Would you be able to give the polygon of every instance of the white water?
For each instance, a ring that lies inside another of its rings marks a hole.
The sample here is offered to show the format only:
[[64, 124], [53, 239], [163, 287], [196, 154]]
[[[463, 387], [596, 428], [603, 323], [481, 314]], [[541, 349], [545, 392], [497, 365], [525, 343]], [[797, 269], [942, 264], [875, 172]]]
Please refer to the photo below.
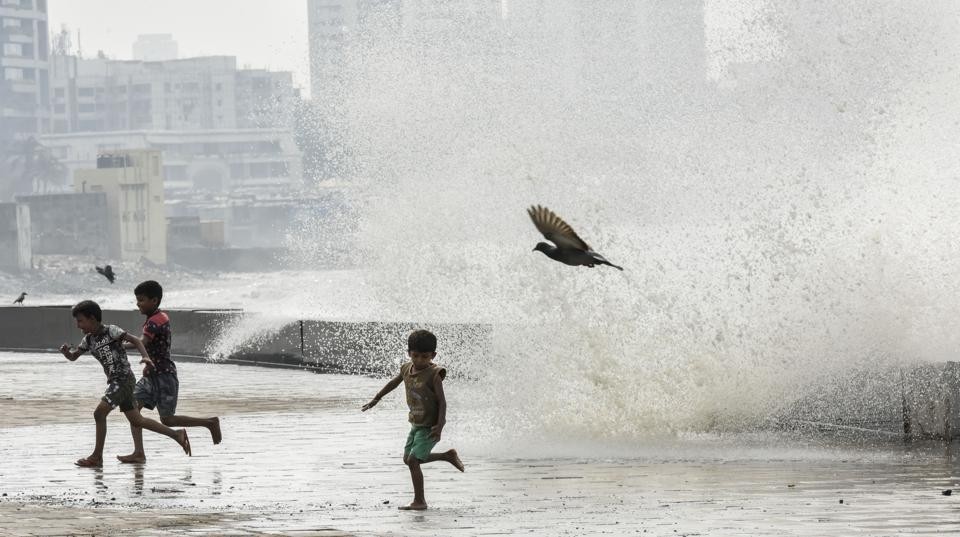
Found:
[[[541, 10], [513, 4], [506, 20], [453, 10], [423, 27], [371, 29], [351, 50], [344, 85], [327, 88], [323, 121], [339, 130], [338, 146], [349, 156], [343, 169], [361, 225], [351, 234], [359, 269], [345, 273], [288, 273], [169, 285], [167, 307], [239, 306], [278, 319], [304, 316], [490, 323], [494, 328], [490, 353], [449, 366], [479, 381], [457, 396], [476, 433], [622, 439], [742, 428], [762, 421], [800, 396], [811, 383], [858, 368], [879, 368], [902, 361], [954, 359], [958, 341], [954, 320], [960, 313], [960, 189], [958, 175], [959, 8], [949, 1], [916, 6], [882, 1], [846, 6], [815, 2], [791, 7], [756, 5], [732, 15], [710, 2], [704, 28], [693, 1], [663, 13], [647, 7], [655, 2], [551, 3]], [[545, 204], [566, 219], [589, 244], [626, 271], [564, 267], [531, 250], [540, 238], [524, 213], [529, 204]], [[342, 227], [305, 228], [293, 242], [299, 256], [324, 255], [316, 245], [336, 239]], [[253, 323], [239, 335], [261, 331], [264, 323]]]
[[[708, 3], [705, 28], [694, 1], [658, 11], [655, 2], [512, 4], [506, 20], [454, 10], [396, 36], [389, 26], [362, 36], [349, 58], [346, 82], [329, 90], [329, 122], [340, 127], [360, 214], [359, 256], [381, 313], [388, 318], [493, 323], [492, 352], [455, 366], [479, 378], [470, 406], [484, 409], [477, 429], [488, 427], [581, 437], [637, 437], [687, 430], [723, 430], [761, 421], [799, 396], [805, 384], [855, 368], [878, 368], [901, 361], [950, 359], [955, 353], [960, 275], [957, 154], [960, 47], [957, 6], [949, 2], [924, 3], [923, 10], [892, 1], [845, 6], [814, 2], [788, 8], [762, 3], [726, 13], [724, 3]], [[545, 204], [567, 220], [587, 242], [627, 271], [565, 267], [529, 250], [540, 239], [523, 210], [531, 204]]]

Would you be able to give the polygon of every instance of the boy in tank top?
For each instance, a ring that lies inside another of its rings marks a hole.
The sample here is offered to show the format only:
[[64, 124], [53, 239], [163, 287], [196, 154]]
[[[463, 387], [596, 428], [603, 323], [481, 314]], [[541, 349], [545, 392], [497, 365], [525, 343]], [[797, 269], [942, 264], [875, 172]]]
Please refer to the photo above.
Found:
[[414, 491], [414, 500], [409, 505], [398, 507], [402, 510], [427, 510], [424, 492], [423, 476], [420, 465], [441, 460], [448, 462], [463, 473], [464, 466], [454, 448], [442, 453], [431, 453], [432, 449], [440, 439], [442, 430], [445, 424], [446, 404], [442, 383], [446, 373], [445, 369], [431, 362], [436, 355], [437, 340], [435, 335], [425, 330], [416, 330], [408, 336], [408, 356], [411, 361], [402, 365], [399, 374], [388, 382], [371, 401], [362, 407], [362, 412], [370, 409], [402, 382], [405, 386], [411, 429], [408, 435], [403, 458], [410, 470]]

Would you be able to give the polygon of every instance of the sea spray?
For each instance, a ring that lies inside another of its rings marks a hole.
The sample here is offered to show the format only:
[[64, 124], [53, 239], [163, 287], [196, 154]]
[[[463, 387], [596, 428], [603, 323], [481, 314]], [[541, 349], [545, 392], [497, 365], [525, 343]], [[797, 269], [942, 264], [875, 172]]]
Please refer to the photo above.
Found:
[[[957, 119], [958, 61], [957, 8], [949, 2], [926, 3], [922, 11], [893, 1], [850, 6], [819, 2], [788, 6], [756, 3], [731, 24], [720, 3], [682, 2], [665, 11], [652, 2], [510, 4], [507, 11], [450, 6], [397, 25], [368, 23], [349, 44], [342, 78], [316, 95], [337, 105], [324, 108], [345, 157], [341, 171], [357, 218], [351, 245], [378, 318], [419, 322], [471, 322], [492, 326], [486, 352], [447, 364], [466, 381], [453, 395], [475, 434], [629, 438], [693, 431], [743, 430], [763, 424], [824, 379], [863, 369], [880, 369], [906, 361], [945, 359], [957, 345], [958, 252]], [[627, 271], [565, 267], [529, 251], [540, 238], [524, 213], [529, 204], [545, 204], [566, 219], [584, 239]], [[296, 238], [307, 245], [320, 229]], [[716, 50], [717, 43], [744, 45]]]

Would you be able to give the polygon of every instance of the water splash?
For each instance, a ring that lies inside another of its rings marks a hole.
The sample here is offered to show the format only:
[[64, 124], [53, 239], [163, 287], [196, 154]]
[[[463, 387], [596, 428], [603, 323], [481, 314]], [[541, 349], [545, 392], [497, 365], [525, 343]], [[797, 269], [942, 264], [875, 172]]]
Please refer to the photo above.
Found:
[[[493, 326], [489, 353], [450, 366], [479, 382], [461, 387], [459, 408], [468, 407], [475, 429], [628, 438], [681, 431], [738, 429], [755, 425], [786, 406], [819, 378], [859, 368], [878, 368], [904, 360], [948, 358], [959, 343], [950, 319], [956, 318], [960, 260], [956, 151], [958, 128], [958, 8], [950, 2], [927, 3], [923, 12], [897, 2], [873, 2], [869, 6], [811, 2], [788, 6], [759, 3], [731, 16], [719, 3], [684, 1], [663, 9], [654, 2], [518, 4], [505, 13], [452, 6], [402, 26], [371, 22], [351, 45], [343, 82], [317, 95], [334, 103], [324, 121], [338, 132], [357, 220], [355, 254], [382, 319], [487, 323]], [[539, 237], [523, 211], [532, 203], [546, 204], [570, 222], [585, 240], [627, 272], [561, 266], [530, 250]]]

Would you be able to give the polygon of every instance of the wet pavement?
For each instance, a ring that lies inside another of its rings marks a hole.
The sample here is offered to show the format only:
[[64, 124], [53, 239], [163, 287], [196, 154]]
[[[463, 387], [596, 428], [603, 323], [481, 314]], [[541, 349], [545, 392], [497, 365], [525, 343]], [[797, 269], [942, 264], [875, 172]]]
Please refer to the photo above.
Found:
[[[409, 475], [399, 459], [407, 429], [401, 392], [395, 392], [372, 412], [360, 413], [358, 409], [384, 382], [380, 379], [212, 364], [181, 363], [181, 414], [196, 416], [220, 415], [225, 441], [214, 447], [205, 429], [189, 428], [194, 457], [186, 457], [172, 440], [144, 431], [148, 462], [141, 465], [119, 464], [112, 456], [130, 452], [129, 428], [120, 412], [110, 414], [103, 469], [76, 468], [72, 462], [92, 450], [94, 431], [92, 413], [104, 383], [99, 365], [87, 357], [70, 364], [57, 354], [0, 354], [0, 535], [448, 535], [931, 535], [960, 533], [960, 453], [954, 445], [845, 447], [762, 445], [741, 449], [716, 440], [680, 441], [613, 455], [583, 447], [576, 456], [537, 457], [537, 448], [514, 452], [504, 444], [467, 438], [454, 403], [441, 449], [456, 445], [468, 469], [463, 475], [441, 461], [424, 467], [429, 512], [400, 512], [395, 507], [411, 499]], [[446, 392], [455, 404], [458, 383], [451, 379]]]

